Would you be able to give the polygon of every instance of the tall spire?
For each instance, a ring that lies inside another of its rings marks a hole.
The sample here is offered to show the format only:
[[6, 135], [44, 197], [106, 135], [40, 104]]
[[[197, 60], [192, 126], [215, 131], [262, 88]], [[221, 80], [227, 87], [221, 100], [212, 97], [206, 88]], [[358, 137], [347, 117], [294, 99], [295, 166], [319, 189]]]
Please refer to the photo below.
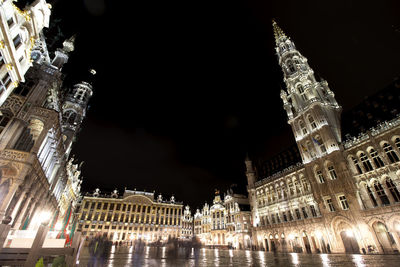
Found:
[[279, 26], [273, 18], [272, 23], [273, 29], [274, 31], [274, 35], [276, 43], [277, 44], [281, 41], [283, 40], [281, 39], [286, 39], [287, 37], [283, 31]]

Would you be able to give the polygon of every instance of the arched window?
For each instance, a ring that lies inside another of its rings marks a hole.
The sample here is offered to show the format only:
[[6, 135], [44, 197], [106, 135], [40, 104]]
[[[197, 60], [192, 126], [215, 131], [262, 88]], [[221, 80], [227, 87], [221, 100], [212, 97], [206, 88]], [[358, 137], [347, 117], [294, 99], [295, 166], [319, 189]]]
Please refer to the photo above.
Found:
[[307, 99], [307, 97], [304, 90], [303, 86], [301, 84], [297, 86], [298, 92], [303, 101], [306, 101]]
[[373, 170], [372, 164], [370, 162], [368, 157], [363, 153], [360, 154], [360, 159], [364, 167], [364, 168], [367, 172]]
[[374, 184], [374, 188], [379, 198], [380, 198], [383, 205], [389, 205], [390, 203], [390, 202], [382, 186], [379, 182], [376, 181]]
[[310, 115], [308, 115], [308, 119], [312, 129], [315, 129], [317, 126], [315, 122], [313, 117]]
[[383, 148], [385, 152], [391, 163], [398, 162], [399, 160], [399, 158], [395, 151], [394, 151], [392, 146], [387, 143], [384, 143]]
[[367, 192], [371, 200], [374, 207], [377, 207], [378, 205], [378, 204], [373, 193], [371, 189], [368, 185], [365, 185], [366, 189]]
[[290, 181], [288, 181], [288, 184], [289, 194], [292, 195], [294, 194], [293, 183]]
[[328, 171], [329, 174], [331, 179], [333, 180], [337, 179], [337, 175], [333, 165], [331, 165], [327, 167]]
[[400, 139], [398, 136], [394, 141], [395, 144], [398, 150], [399, 149], [400, 151]]
[[352, 159], [354, 166], [355, 166], [358, 173], [358, 174], [362, 174], [362, 170], [357, 159], [358, 158], [352, 157], [350, 158]]
[[68, 123], [70, 124], [74, 124], [76, 119], [77, 115], [74, 111], [70, 110], [66, 110], [68, 111], [64, 112], [63, 117], [63, 121]]
[[376, 167], [379, 168], [384, 166], [384, 163], [383, 162], [376, 151], [372, 148], [369, 151], [370, 156], [371, 156]]
[[296, 70], [295, 66], [294, 66], [292, 61], [290, 60], [288, 60], [287, 63], [288, 69], [290, 74], [291, 73], [292, 73], [296, 71]]
[[400, 194], [396, 186], [393, 181], [389, 178], [387, 178], [386, 181], [386, 185], [388, 189], [392, 195], [395, 202], [400, 202]]
[[299, 121], [299, 125], [303, 134], [304, 135], [308, 133], [307, 129], [304, 122], [301, 120]]
[[325, 179], [321, 170], [319, 169], [316, 170], [316, 174], [317, 180], [321, 183], [325, 183]]

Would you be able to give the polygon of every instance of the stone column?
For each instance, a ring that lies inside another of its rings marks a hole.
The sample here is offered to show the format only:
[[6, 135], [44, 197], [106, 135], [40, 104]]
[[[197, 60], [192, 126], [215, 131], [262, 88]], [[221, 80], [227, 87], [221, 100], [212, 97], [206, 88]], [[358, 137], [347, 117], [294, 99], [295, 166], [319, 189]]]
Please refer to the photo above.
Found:
[[23, 188], [20, 196], [11, 214], [12, 222], [11, 220], [11, 225], [13, 224], [18, 214], [19, 214], [23, 213], [25, 209], [20, 210], [20, 206], [22, 205], [24, 199], [25, 201], [26, 199], [26, 197], [29, 192], [30, 192], [32, 184], [34, 179], [30, 178], [27, 182]]
[[18, 188], [22, 182], [23, 181], [22, 179], [12, 178], [7, 178], [11, 180], [11, 183], [7, 194], [0, 205], [0, 221], [3, 220], [8, 207]]

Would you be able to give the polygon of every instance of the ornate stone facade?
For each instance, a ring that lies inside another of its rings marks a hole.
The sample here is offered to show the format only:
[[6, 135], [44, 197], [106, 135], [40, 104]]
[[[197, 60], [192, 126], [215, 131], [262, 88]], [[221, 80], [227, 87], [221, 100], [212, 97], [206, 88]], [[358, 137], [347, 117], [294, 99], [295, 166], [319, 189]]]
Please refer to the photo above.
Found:
[[341, 252], [353, 253], [370, 252], [389, 253], [398, 252], [400, 248], [400, 126], [400, 118], [397, 117], [353, 138], [342, 142], [340, 119], [341, 108], [336, 101], [326, 81], [317, 81], [305, 57], [301, 55], [290, 38], [286, 36], [277, 24], [273, 22], [278, 60], [283, 72], [287, 90], [282, 90], [281, 97], [301, 156], [302, 162], [267, 177], [258, 176], [251, 160], [247, 157], [246, 162], [249, 198], [252, 209], [253, 231], [253, 241], [258, 247], [269, 251], [322, 252]]
[[132, 190], [125, 190], [122, 196], [118, 196], [118, 191], [114, 190], [110, 195], [101, 194], [100, 189], [96, 189], [94, 193], [85, 195], [82, 200], [78, 214], [79, 221], [78, 230], [89, 239], [97, 234], [106, 235], [110, 240], [117, 241], [130, 241], [138, 239], [148, 242], [152, 242], [159, 241], [164, 242], [171, 238], [181, 238], [184, 218], [183, 208], [183, 204], [175, 201], [174, 195], [168, 200], [163, 199], [161, 193], [155, 200], [154, 193]]
[[234, 194], [230, 189], [225, 195], [224, 200], [222, 200], [218, 190], [216, 191], [212, 206], [209, 206], [206, 202], [201, 211], [198, 208], [194, 216], [194, 235], [198, 237], [203, 245], [210, 246], [226, 246], [240, 249], [251, 248], [251, 215], [248, 200], [246, 196], [238, 194]]
[[[74, 163], [74, 159], [69, 157], [71, 146], [84, 118], [88, 101], [92, 93], [92, 85], [84, 82], [79, 83], [71, 89], [64, 88], [62, 69], [74, 47], [68, 39], [52, 61], [45, 50], [46, 46], [42, 43], [41, 52], [37, 52], [31, 67], [25, 76], [25, 81], [19, 84], [0, 107], [0, 220], [10, 215], [13, 229], [35, 229], [40, 222], [43, 214], [54, 214], [53, 221], [63, 216], [70, 206], [74, 208], [80, 195], [80, 166]], [[41, 12], [38, 5], [46, 2], [36, 0], [35, 11], [26, 12], [26, 17], [33, 12]], [[0, 10], [5, 5], [7, 1], [3, 1], [0, 5]], [[40, 19], [32, 19], [36, 23], [41, 23]], [[63, 57], [61, 64], [58, 57]]]
[[26, 7], [22, 10], [13, 0], [5, 0], [0, 2], [0, 16], [1, 20], [0, 35], [0, 105], [2, 105], [19, 83], [25, 81], [24, 77], [29, 68], [32, 66], [31, 53], [37, 46], [37, 40], [40, 40], [42, 29], [49, 26], [49, 22], [51, 10], [51, 5], [47, 4], [45, 0], [38, 0]]

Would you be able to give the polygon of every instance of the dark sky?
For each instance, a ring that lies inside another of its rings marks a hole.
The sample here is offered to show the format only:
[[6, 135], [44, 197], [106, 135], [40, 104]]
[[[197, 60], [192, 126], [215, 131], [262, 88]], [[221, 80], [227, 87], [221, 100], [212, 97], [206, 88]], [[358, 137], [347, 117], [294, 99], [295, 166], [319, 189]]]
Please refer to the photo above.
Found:
[[66, 82], [76, 82], [83, 78], [89, 68], [95, 68], [97, 72], [90, 108], [73, 151], [79, 161], [83, 161], [83, 191], [90, 191], [99, 186], [104, 191], [125, 188], [161, 192], [166, 196], [174, 194], [179, 201], [183, 201], [195, 208], [212, 199], [214, 189], [226, 190], [231, 184], [237, 184], [244, 192], [246, 181], [243, 161], [247, 150], [252, 155], [271, 156], [287, 147], [293, 140], [279, 94], [282, 83], [282, 74], [275, 54], [271, 19], [275, 18], [287, 35], [291, 37], [302, 54], [307, 57], [313, 70], [327, 80], [345, 111], [365, 97], [383, 88], [400, 74], [400, 21], [398, 12], [400, 5], [398, 1], [318, 1], [162, 1], [143, 1], [89, 0], [82, 1], [60, 0], [53, 2], [52, 20], [61, 19], [59, 26], [66, 37], [77, 33], [76, 48], [64, 70], [68, 77]]

